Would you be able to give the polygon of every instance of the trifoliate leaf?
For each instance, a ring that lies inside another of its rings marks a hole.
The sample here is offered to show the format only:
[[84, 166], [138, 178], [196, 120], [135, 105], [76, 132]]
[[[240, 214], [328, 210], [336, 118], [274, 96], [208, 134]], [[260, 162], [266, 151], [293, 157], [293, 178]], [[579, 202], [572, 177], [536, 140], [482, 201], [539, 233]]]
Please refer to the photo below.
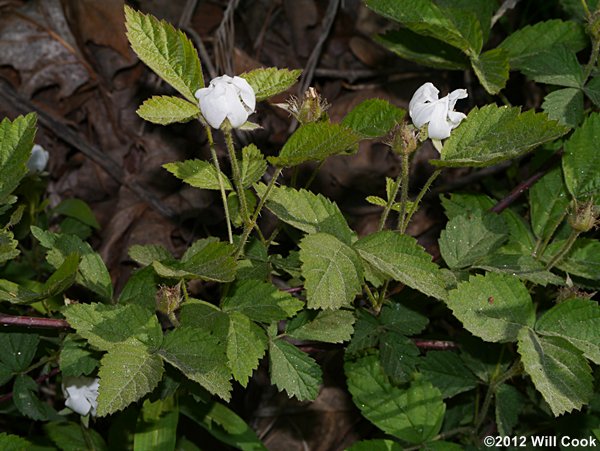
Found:
[[445, 299], [447, 295], [443, 280], [439, 273], [439, 268], [432, 260], [431, 256], [418, 244], [414, 238], [389, 231], [383, 231], [366, 236], [355, 243], [355, 248], [363, 259], [385, 275], [425, 294], [440, 299]]
[[499, 46], [508, 53], [511, 69], [519, 69], [540, 53], [545, 51], [554, 49], [558, 45], [563, 45], [574, 52], [578, 52], [588, 45], [588, 39], [582, 26], [572, 21], [563, 21], [559, 19], [555, 19], [543, 22], [539, 22], [533, 25], [529, 25], [510, 34]]
[[[214, 165], [206, 161], [194, 159], [196, 160], [188, 160], [180, 162], [175, 162], [164, 164], [163, 167], [175, 176], [191, 186], [202, 189], [216, 190], [220, 190], [219, 179], [219, 174]], [[232, 185], [226, 175], [221, 172], [221, 178], [223, 185], [226, 190], [232, 190]]]
[[449, 398], [463, 392], [468, 391], [476, 387], [478, 380], [476, 376], [472, 373], [461, 359], [457, 353], [450, 351], [429, 351], [419, 362], [419, 369], [420, 373], [441, 391], [443, 398]]
[[588, 403], [593, 393], [593, 380], [590, 367], [582, 353], [565, 339], [558, 337], [539, 336], [531, 328], [525, 327], [519, 332], [518, 341], [518, 351], [525, 369], [530, 376], [535, 386], [541, 393], [555, 416], [570, 412], [574, 409], [579, 410], [584, 404]]
[[353, 332], [353, 325], [356, 320], [352, 311], [342, 310], [331, 311], [327, 310], [318, 312], [305, 310], [301, 312], [286, 324], [286, 334], [294, 339], [317, 341], [331, 343], [340, 343], [350, 340]]
[[527, 326], [532, 327], [535, 321], [535, 313], [533, 303], [525, 285], [521, 282], [508, 275], [493, 273], [489, 273], [484, 276], [479, 275], [470, 277], [468, 281], [460, 283], [456, 289], [450, 291], [447, 304], [452, 310], [454, 314], [470, 332], [486, 341], [497, 342], [508, 342], [515, 341], [520, 330]]
[[166, 125], [174, 123], [184, 123], [196, 118], [201, 114], [197, 103], [192, 103], [184, 99], [172, 96], [155, 96], [143, 102], [136, 112], [141, 118], [156, 124]]
[[584, 101], [583, 92], [578, 88], [565, 88], [549, 93], [544, 99], [542, 106], [543, 111], [547, 113], [549, 118], [557, 121], [570, 127], [577, 127], [583, 119], [584, 115], [583, 106], [584, 108]]
[[268, 339], [264, 330], [251, 321], [248, 317], [240, 313], [234, 311], [229, 314], [229, 327], [226, 350], [228, 365], [232, 372], [234, 379], [238, 381], [245, 388], [253, 371], [258, 367], [259, 361], [265, 354]]
[[120, 343], [102, 357], [99, 375], [100, 379], [97, 412], [98, 416], [106, 416], [121, 410], [150, 392], [157, 386], [163, 375], [163, 362], [158, 355], [149, 353], [146, 347], [138, 342]]
[[179, 92], [188, 100], [193, 103], [197, 102], [194, 95], [197, 90], [204, 87], [204, 83], [200, 61], [197, 52], [189, 38], [181, 31], [176, 29], [170, 24], [163, 20], [160, 21], [152, 15], [145, 15], [125, 5], [127, 36], [132, 47], [138, 57], [163, 79]]
[[395, 125], [401, 122], [407, 112], [389, 103], [388, 101], [380, 99], [369, 99], [362, 102], [352, 109], [343, 119], [342, 124], [351, 129], [363, 137], [368, 138], [375, 138], [383, 136], [387, 134], [393, 129]]
[[28, 169], [26, 165], [30, 156], [36, 131], [36, 127], [37, 117], [33, 112], [25, 116], [19, 116], [13, 121], [5, 119], [0, 122], [0, 205], [7, 203], [7, 198], [17, 187], [24, 176], [28, 173]]
[[283, 320], [291, 317], [303, 307], [303, 303], [286, 292], [278, 290], [273, 284], [256, 280], [248, 280], [237, 283], [229, 292], [223, 300], [222, 307], [224, 312], [238, 312], [243, 314], [255, 321], [269, 323], [275, 321]]
[[256, 182], [259, 181], [265, 173], [267, 169], [267, 162], [259, 149], [254, 144], [250, 144], [242, 149], [242, 159], [240, 163], [240, 169], [242, 185], [245, 189], [251, 186]]
[[345, 364], [345, 371], [349, 389], [355, 404], [366, 418], [386, 433], [411, 443], [421, 443], [434, 437], [440, 430], [445, 412], [445, 408], [440, 391], [428, 382], [423, 380], [413, 382], [408, 389], [401, 389], [391, 384], [383, 372], [376, 355], [371, 355]]
[[474, 108], [458, 128], [454, 129], [450, 137], [445, 141], [440, 160], [432, 160], [431, 163], [437, 166], [462, 167], [479, 167], [492, 165], [502, 161], [513, 159], [526, 153], [546, 142], [554, 140], [567, 133], [570, 128], [548, 119], [544, 113], [536, 113], [532, 110], [522, 113], [518, 107], [501, 107], [491, 104], [480, 109]]
[[226, 346], [217, 337], [199, 325], [194, 327], [179, 327], [166, 335], [162, 347], [158, 352], [162, 358], [180, 370], [185, 376], [201, 385], [211, 393], [220, 397], [226, 401], [230, 400], [231, 392], [230, 371], [227, 364]]
[[262, 101], [287, 90], [295, 84], [302, 71], [298, 70], [279, 69], [274, 67], [268, 68], [259, 68], [246, 73], [241, 74], [240, 77], [244, 78], [250, 85], [253, 89], [256, 97], [256, 101]]
[[285, 390], [289, 397], [295, 396], [299, 401], [316, 399], [319, 392], [319, 388], [322, 383], [322, 370], [312, 358], [289, 343], [280, 339], [272, 339], [269, 346], [271, 382], [281, 391]]
[[563, 168], [566, 185], [570, 193], [577, 199], [582, 200], [600, 194], [600, 153], [596, 151], [596, 145], [600, 137], [600, 113], [591, 113], [586, 119], [581, 127], [577, 128], [573, 134], [564, 144], [564, 155], [562, 159]]
[[509, 65], [507, 53], [503, 49], [497, 48], [485, 52], [471, 59], [472, 66], [479, 80], [488, 93], [492, 94], [496, 94], [504, 88], [509, 77]]
[[[269, 195], [266, 205], [269, 210], [282, 221], [309, 234], [320, 232], [329, 233], [349, 245], [354, 235], [337, 205], [320, 194], [315, 194], [303, 189], [299, 190], [283, 186], [273, 188]], [[257, 185], [256, 188], [259, 196], [263, 196], [266, 190], [265, 185]]]
[[278, 157], [269, 157], [268, 160], [274, 165], [280, 167], [288, 167], [295, 166], [308, 161], [321, 161], [330, 156], [340, 154], [354, 148], [361, 138], [359, 134], [343, 125], [326, 122], [315, 122], [301, 125], [290, 137], [282, 148]]
[[300, 258], [302, 262], [302, 274], [305, 280], [305, 287], [307, 294], [307, 307], [313, 309], [319, 308], [326, 309], [337, 309], [345, 305], [349, 305], [361, 291], [364, 269], [356, 251], [335, 237], [326, 233], [316, 233], [305, 236], [300, 243]]
[[537, 82], [561, 86], [582, 89], [585, 81], [585, 77], [582, 66], [579, 63], [575, 52], [569, 49], [564, 45], [557, 45], [552, 48], [530, 57], [520, 65], [520, 70], [529, 78]]

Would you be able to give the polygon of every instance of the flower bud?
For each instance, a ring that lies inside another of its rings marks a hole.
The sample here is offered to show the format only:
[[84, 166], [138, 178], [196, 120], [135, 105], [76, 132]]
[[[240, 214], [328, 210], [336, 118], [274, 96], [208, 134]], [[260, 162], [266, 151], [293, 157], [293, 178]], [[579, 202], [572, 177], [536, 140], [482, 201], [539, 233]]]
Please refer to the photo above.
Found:
[[199, 107], [205, 120], [212, 128], [220, 128], [227, 118], [231, 127], [236, 128], [241, 127], [246, 121], [249, 115], [254, 112], [256, 99], [254, 91], [247, 81], [239, 76], [231, 77], [224, 75], [214, 79], [209, 83], [209, 87], [200, 89], [196, 91], [195, 96], [199, 102]]
[[303, 124], [321, 121], [330, 105], [323, 99], [314, 87], [309, 87], [300, 101], [296, 96], [292, 96], [285, 104], [277, 104], [275, 105], [287, 111], [297, 119], [299, 123]]
[[582, 204], [576, 202], [578, 201], [573, 201], [572, 210], [568, 218], [569, 225], [576, 231], [582, 233], [587, 232], [598, 225], [598, 217], [600, 214], [600, 210], [594, 203], [592, 199]]
[[166, 286], [160, 286], [156, 295], [156, 303], [158, 311], [168, 316], [172, 315], [175, 311], [179, 309], [183, 299], [181, 293], [181, 282], [172, 287]]
[[49, 159], [49, 153], [41, 146], [36, 143], [33, 147], [30, 157], [27, 163], [27, 166], [31, 174], [40, 173], [45, 169]]
[[398, 124], [392, 131], [389, 139], [384, 142], [389, 145], [395, 153], [402, 155], [403, 154], [409, 154], [415, 151], [418, 145], [417, 134], [415, 127], [405, 122]]

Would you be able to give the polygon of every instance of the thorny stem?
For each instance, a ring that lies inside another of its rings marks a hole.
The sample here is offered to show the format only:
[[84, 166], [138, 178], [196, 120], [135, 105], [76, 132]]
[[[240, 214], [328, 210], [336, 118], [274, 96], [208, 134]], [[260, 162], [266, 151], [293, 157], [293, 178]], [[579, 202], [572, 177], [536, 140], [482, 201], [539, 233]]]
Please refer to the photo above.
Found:
[[239, 201], [241, 215], [243, 223], [247, 226], [249, 223], [249, 214], [244, 189], [242, 183], [241, 174], [237, 159], [236, 153], [233, 141], [233, 137], [232, 130], [228, 127], [224, 129], [224, 134], [226, 139], [226, 143], [231, 163], [233, 177]]
[[382, 231], [384, 227], [390, 212], [395, 202], [399, 189], [401, 183], [402, 183], [400, 175], [394, 183], [394, 186], [392, 191], [390, 194], [380, 220], [378, 231]]
[[422, 199], [429, 189], [437, 177], [441, 174], [441, 170], [439, 169], [434, 171], [425, 184], [419, 193], [412, 206], [407, 213], [406, 226], [409, 224], [412, 217], [416, 211]]
[[546, 266], [546, 270], [548, 271], [554, 267], [557, 263], [561, 261], [564, 257], [570, 250], [572, 246], [581, 232], [573, 230], [568, 238], [561, 248], [557, 253], [550, 261]]
[[217, 155], [211, 130], [209, 126], [205, 127], [209, 143], [209, 146], [212, 160], [217, 172], [217, 177], [225, 215], [229, 243], [233, 244], [233, 236], [231, 222], [227, 200], [227, 196], [220, 166]]
[[246, 225], [240, 240], [239, 246], [235, 256], [236, 259], [242, 254], [246, 243], [252, 230], [253, 230], [256, 225], [259, 215], [267, 200], [269, 195], [281, 173], [283, 169], [278, 167], [270, 180], [264, 193], [259, 202], [249, 223]]
[[50, 318], [19, 316], [0, 314], [0, 325], [9, 326], [19, 326], [29, 328], [65, 329], [71, 328], [66, 320]]
[[404, 233], [408, 224], [405, 220], [408, 197], [409, 173], [409, 153], [402, 153], [402, 170], [401, 175], [402, 179], [401, 194], [401, 201], [400, 199], [401, 207], [400, 214], [398, 220], [398, 228], [401, 233]]

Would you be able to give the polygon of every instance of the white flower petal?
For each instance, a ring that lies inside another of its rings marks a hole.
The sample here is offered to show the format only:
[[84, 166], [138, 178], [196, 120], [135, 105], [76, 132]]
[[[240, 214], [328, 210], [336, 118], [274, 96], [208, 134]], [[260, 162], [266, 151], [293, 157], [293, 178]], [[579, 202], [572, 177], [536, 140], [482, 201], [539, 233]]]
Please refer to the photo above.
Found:
[[253, 90], [246, 80], [240, 77], [232, 77], [224, 75], [215, 78], [210, 82], [208, 88], [199, 89], [195, 94], [199, 101], [199, 106], [203, 116], [211, 127], [216, 128], [220, 128], [226, 117], [228, 119], [232, 127], [236, 128], [241, 126], [246, 122], [248, 117], [254, 110], [256, 102], [255, 94]]
[[436, 106], [439, 101], [436, 100], [435, 102], [432, 102], [415, 105], [413, 109], [410, 113], [413, 123], [417, 128], [420, 128], [431, 120], [431, 116]]
[[448, 111], [448, 120], [451, 125], [452, 128], [456, 128], [459, 125], [462, 120], [466, 118], [466, 116], [464, 113], [452, 111]]
[[[421, 104], [438, 100], [439, 91], [432, 83], [428, 82], [417, 89], [413, 95], [409, 104], [409, 112], [414, 110], [415, 106]], [[412, 113], [410, 113], [410, 114], [412, 118]]]
[[45, 169], [49, 159], [49, 154], [41, 145], [35, 144], [32, 149], [30, 157], [27, 163], [27, 166], [30, 172], [33, 173], [41, 172]]
[[63, 380], [62, 390], [65, 397], [65, 405], [80, 415], [86, 415], [90, 413], [95, 416], [96, 412], [99, 385], [99, 379], [87, 377], [64, 377]]
[[256, 100], [255, 94], [253, 89], [245, 79], [241, 77], [235, 76], [233, 79], [233, 83], [239, 90], [239, 94], [243, 102], [249, 109], [252, 113], [255, 110]]
[[448, 110], [448, 98], [445, 97], [436, 103], [430, 119], [428, 130], [429, 139], [444, 139], [450, 137], [451, 127], [447, 120]]
[[227, 109], [227, 117], [232, 127], [236, 128], [240, 126], [245, 123], [249, 115], [249, 114], [246, 108], [243, 104], [239, 96], [236, 88], [232, 86], [229, 86], [225, 97], [228, 108]]

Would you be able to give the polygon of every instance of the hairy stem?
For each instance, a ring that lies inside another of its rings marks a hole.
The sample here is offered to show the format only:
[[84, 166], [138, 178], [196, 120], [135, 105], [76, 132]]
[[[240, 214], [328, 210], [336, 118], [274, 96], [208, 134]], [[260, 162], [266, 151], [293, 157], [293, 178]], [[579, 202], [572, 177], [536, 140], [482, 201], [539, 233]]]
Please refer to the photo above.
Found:
[[545, 268], [547, 271], [551, 270], [554, 266], [562, 260], [570, 250], [573, 245], [581, 232], [573, 230], [570, 235], [561, 248], [557, 253], [548, 263]]
[[384, 227], [390, 212], [395, 202], [399, 189], [401, 183], [402, 183], [400, 175], [394, 183], [394, 186], [392, 191], [390, 194], [380, 220], [379, 225], [378, 231], [383, 231]]
[[402, 233], [404, 233], [408, 224], [405, 217], [406, 216], [408, 197], [409, 175], [409, 154], [403, 152], [402, 157], [401, 188], [400, 213], [398, 219], [398, 230]]
[[247, 226], [249, 222], [249, 215], [247, 203], [244, 190], [242, 183], [241, 174], [233, 141], [233, 136], [231, 128], [225, 128], [224, 133], [226, 140], [226, 144], [230, 158], [235, 188], [239, 199], [240, 211], [243, 223]]
[[225, 216], [229, 243], [233, 244], [233, 236], [231, 222], [228, 205], [227, 199], [227, 195], [219, 162], [215, 147], [211, 129], [208, 125], [205, 127], [209, 143], [209, 146], [214, 167], [216, 168], [219, 187], [220, 192], [224, 209]]
[[425, 184], [419, 193], [413, 204], [407, 213], [407, 217], [405, 222], [407, 227], [412, 217], [417, 210], [422, 199], [430, 188], [432, 184], [441, 173], [441, 169], [437, 169], [439, 170], [434, 171]]

